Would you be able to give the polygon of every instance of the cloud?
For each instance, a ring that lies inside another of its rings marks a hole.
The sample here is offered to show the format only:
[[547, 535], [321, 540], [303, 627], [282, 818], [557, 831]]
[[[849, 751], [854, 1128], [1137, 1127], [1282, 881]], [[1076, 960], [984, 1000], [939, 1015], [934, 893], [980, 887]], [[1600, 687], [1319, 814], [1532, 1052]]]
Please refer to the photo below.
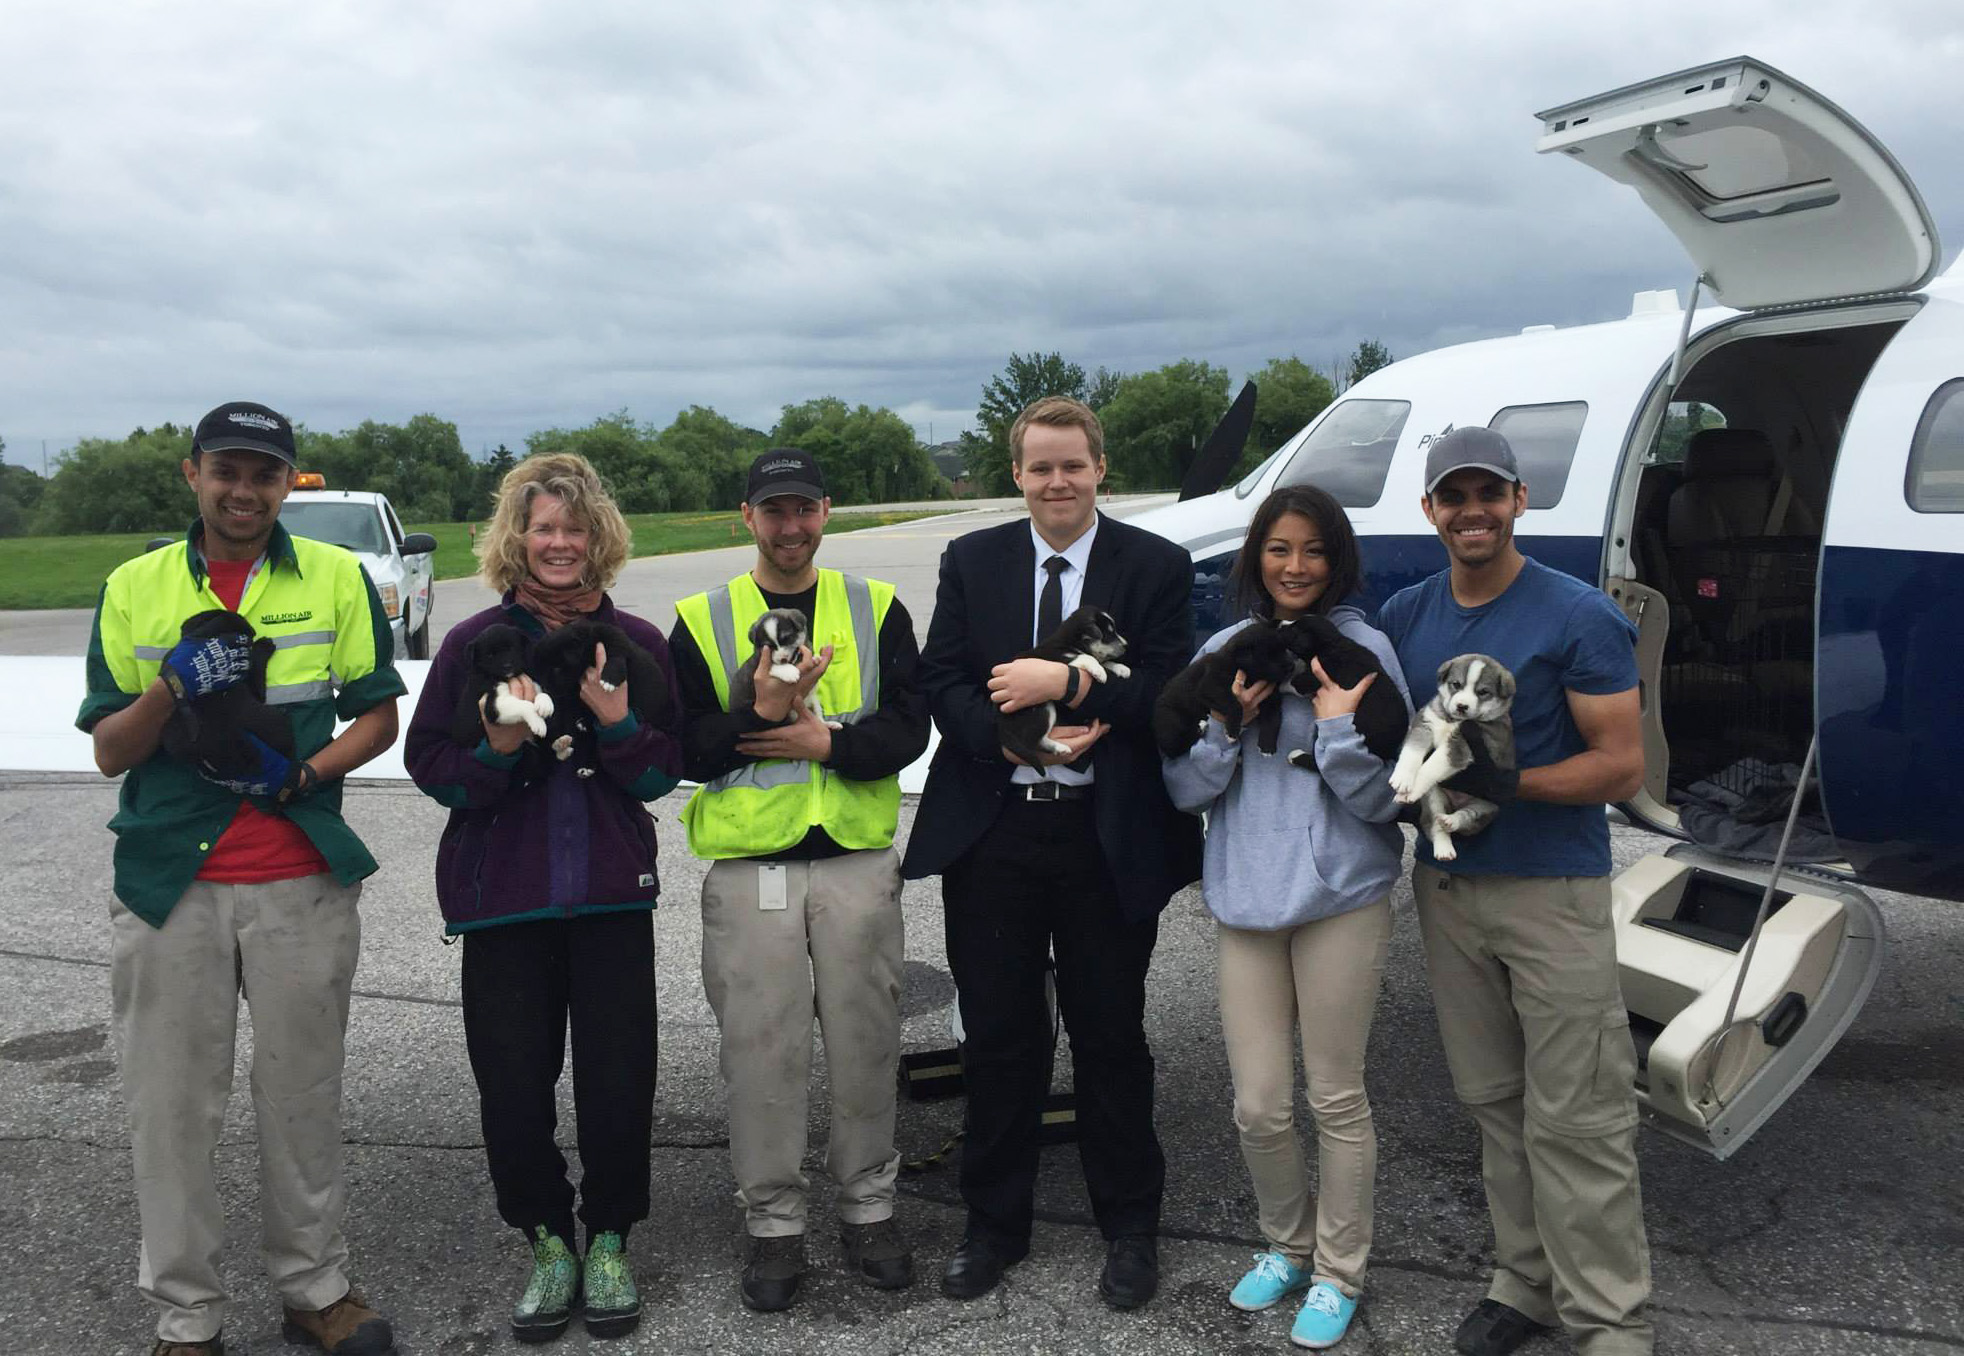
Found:
[[0, 433], [16, 461], [84, 435], [116, 435], [250, 395], [323, 429], [429, 411], [455, 421], [472, 449], [624, 407], [659, 423], [692, 402], [768, 427], [780, 406], [824, 394], [892, 406], [948, 438], [1011, 351], [1060, 349], [1080, 363], [1132, 370], [1195, 356], [1243, 373], [1289, 352], [1324, 365], [1369, 336], [1404, 354], [1470, 336], [1619, 316], [1636, 288], [1687, 284], [1689, 261], [1625, 189], [1532, 154], [1536, 108], [1744, 50], [1818, 88], [1865, 121], [1919, 180], [1946, 235], [1964, 239], [1964, 191], [1946, 171], [1964, 22], [1941, 4], [1899, 4], [1880, 17], [1822, 3], [1593, 7], [1380, 5], [1333, 12], [1279, 3], [1161, 14], [1132, 5], [934, 4], [521, 5], [135, 6], [96, 1], [12, 8], [0, 80], [0, 134], [11, 148], [0, 196]]

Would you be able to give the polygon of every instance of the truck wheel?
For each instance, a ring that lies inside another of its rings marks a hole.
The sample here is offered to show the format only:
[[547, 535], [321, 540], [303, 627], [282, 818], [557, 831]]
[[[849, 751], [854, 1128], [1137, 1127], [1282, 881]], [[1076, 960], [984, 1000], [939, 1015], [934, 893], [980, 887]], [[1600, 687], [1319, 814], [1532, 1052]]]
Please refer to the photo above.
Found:
[[429, 656], [429, 618], [427, 613], [421, 625], [406, 636], [405, 646], [407, 659], [426, 660]]

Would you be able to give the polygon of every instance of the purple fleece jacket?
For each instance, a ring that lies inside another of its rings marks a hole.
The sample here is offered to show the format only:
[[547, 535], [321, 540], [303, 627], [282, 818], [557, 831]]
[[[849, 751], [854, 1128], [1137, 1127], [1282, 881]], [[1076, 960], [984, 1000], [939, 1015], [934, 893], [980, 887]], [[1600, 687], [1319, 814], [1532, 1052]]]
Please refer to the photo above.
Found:
[[598, 731], [601, 774], [581, 779], [572, 762], [553, 762], [545, 777], [527, 784], [514, 775], [519, 756], [498, 756], [483, 739], [472, 749], [454, 743], [449, 730], [467, 678], [465, 646], [491, 623], [505, 621], [535, 636], [544, 634], [539, 622], [508, 595], [503, 603], [474, 615], [450, 630], [433, 662], [405, 740], [405, 763], [419, 788], [451, 809], [437, 854], [435, 887], [448, 934], [499, 924], [654, 907], [658, 892], [654, 822], [643, 802], [657, 799], [678, 783], [683, 762], [679, 736], [681, 705], [666, 640], [657, 628], [617, 609], [605, 595], [591, 619], [616, 624], [655, 658], [669, 681], [669, 721], [659, 726], [642, 726], [632, 711], [622, 723]]

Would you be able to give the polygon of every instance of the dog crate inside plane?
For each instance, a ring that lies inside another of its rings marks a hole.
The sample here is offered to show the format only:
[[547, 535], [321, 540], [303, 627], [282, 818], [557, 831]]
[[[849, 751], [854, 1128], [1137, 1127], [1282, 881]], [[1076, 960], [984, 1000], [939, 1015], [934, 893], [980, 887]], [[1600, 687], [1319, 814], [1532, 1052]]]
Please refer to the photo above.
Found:
[[1679, 598], [1662, 678], [1664, 727], [1669, 741], [1671, 782], [1679, 787], [1708, 781], [1738, 795], [1766, 782], [1769, 768], [1801, 763], [1812, 731], [1814, 624], [1818, 541], [1799, 538], [1752, 538], [1688, 549], [1672, 561]]

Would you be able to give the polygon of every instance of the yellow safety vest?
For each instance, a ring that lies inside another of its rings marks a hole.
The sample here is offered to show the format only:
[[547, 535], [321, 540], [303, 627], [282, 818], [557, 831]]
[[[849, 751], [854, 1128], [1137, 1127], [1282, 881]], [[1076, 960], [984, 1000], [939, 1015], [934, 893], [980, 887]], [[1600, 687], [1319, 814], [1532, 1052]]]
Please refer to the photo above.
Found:
[[[742, 765], [702, 786], [689, 800], [683, 814], [691, 852], [707, 860], [768, 856], [799, 843], [815, 825], [844, 849], [878, 849], [892, 844], [901, 796], [897, 774], [869, 782], [847, 779], [812, 761], [771, 759]], [[821, 568], [810, 642], [815, 650], [831, 644], [833, 657], [815, 690], [828, 719], [848, 724], [872, 715], [879, 708], [879, 632], [895, 593], [892, 585]], [[680, 600], [677, 612], [707, 662], [719, 704], [728, 711], [731, 682], [739, 665], [755, 664], [755, 651], [747, 642], [748, 629], [769, 606], [753, 579], [746, 573], [720, 588]]]

